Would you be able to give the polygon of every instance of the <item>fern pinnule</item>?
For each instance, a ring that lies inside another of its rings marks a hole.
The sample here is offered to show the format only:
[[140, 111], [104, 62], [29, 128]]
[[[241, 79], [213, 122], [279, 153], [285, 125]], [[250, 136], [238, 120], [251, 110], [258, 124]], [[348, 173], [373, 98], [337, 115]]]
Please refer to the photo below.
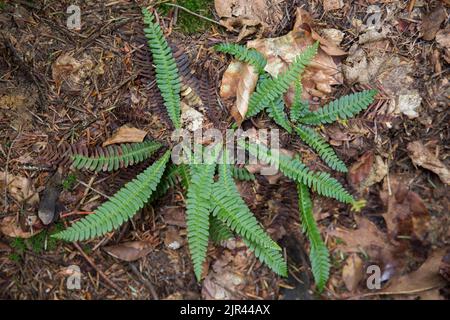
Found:
[[92, 171], [110, 171], [117, 170], [120, 168], [125, 168], [143, 161], [147, 159], [157, 150], [161, 147], [160, 143], [152, 141], [146, 141], [139, 143], [115, 145], [111, 145], [105, 148], [97, 147], [91, 155], [77, 154], [72, 155], [73, 163], [72, 161], [72, 166], [77, 169], [86, 169]]
[[53, 235], [56, 238], [71, 241], [79, 241], [101, 236], [119, 227], [126, 221], [135, 215], [136, 212], [143, 207], [155, 190], [160, 180], [170, 156], [170, 151], [167, 151], [162, 157], [132, 180], [123, 187], [107, 201], [102, 204], [91, 214], [75, 223], [67, 229]]
[[261, 82], [256, 91], [251, 96], [249, 100], [248, 109], [246, 116], [248, 118], [256, 115], [266, 106], [271, 102], [275, 101], [287, 91], [292, 83], [297, 80], [301, 73], [314, 57], [316, 55], [318, 48], [318, 41], [315, 44], [306, 48], [302, 53], [298, 55], [288, 68], [288, 69], [276, 77], [272, 78], [268, 78]]
[[247, 48], [244, 46], [234, 43], [221, 43], [214, 46], [215, 50], [221, 52], [226, 53], [232, 55], [237, 59], [243, 61], [252, 65], [257, 69], [258, 73], [262, 74], [264, 73], [264, 69], [267, 63], [266, 59], [261, 53], [256, 50], [252, 48]]
[[313, 129], [307, 126], [306, 126], [300, 124], [294, 127], [295, 132], [299, 135], [301, 139], [319, 154], [319, 155], [328, 166], [333, 169], [340, 172], [347, 172], [347, 168], [342, 160], [338, 158], [332, 147], [327, 143], [325, 139], [321, 136]]
[[297, 120], [304, 124], [316, 125], [320, 124], [331, 123], [339, 119], [345, 120], [354, 116], [366, 108], [372, 103], [377, 92], [376, 90], [367, 90], [344, 96], [331, 102], [318, 110], [311, 112]]
[[297, 186], [299, 201], [300, 218], [303, 228], [303, 232], [307, 235], [311, 245], [310, 254], [310, 258], [313, 275], [319, 291], [322, 291], [329, 277], [330, 265], [330, 259], [328, 250], [322, 239], [317, 225], [313, 215], [312, 204], [309, 192], [308, 187], [302, 183], [298, 183]]
[[159, 25], [155, 20], [155, 17], [146, 8], [142, 8], [142, 13], [144, 17], [144, 23], [148, 26], [144, 30], [146, 38], [147, 38], [149, 47], [153, 56], [153, 62], [155, 66], [156, 78], [156, 82], [163, 98], [166, 109], [171, 120], [176, 128], [181, 128], [181, 105], [180, 101], [181, 83], [178, 68], [169, 45], [168, 44]]

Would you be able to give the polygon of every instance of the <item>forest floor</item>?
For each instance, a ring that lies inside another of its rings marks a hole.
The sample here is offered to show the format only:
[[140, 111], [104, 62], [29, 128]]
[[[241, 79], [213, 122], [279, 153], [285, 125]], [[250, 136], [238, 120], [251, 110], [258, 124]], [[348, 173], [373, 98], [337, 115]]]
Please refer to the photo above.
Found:
[[[320, 131], [350, 168], [348, 174], [332, 173], [355, 197], [366, 200], [366, 206], [357, 213], [331, 199], [314, 196], [314, 214], [332, 257], [331, 275], [325, 290], [319, 294], [314, 284], [308, 257], [309, 243], [301, 231], [295, 185], [284, 178], [269, 180], [262, 176], [238, 184], [242, 196], [263, 225], [284, 249], [289, 264], [289, 278], [280, 278], [259, 262], [240, 240], [227, 241], [223, 246], [210, 246], [203, 281], [198, 284], [193, 273], [186, 237], [184, 190], [177, 185], [164, 197], [150, 204], [118, 230], [98, 239], [76, 243], [59, 242], [50, 236], [93, 210], [144, 167], [125, 168], [110, 174], [72, 170], [65, 151], [98, 146], [117, 137], [117, 130], [125, 125], [144, 131], [148, 137], [168, 143], [171, 132], [162, 112], [152, 106], [152, 93], [138, 61], [147, 52], [140, 39], [143, 25], [139, 6], [151, 5], [151, 1], [90, 1], [81, 3], [81, 30], [68, 29], [66, 8], [81, 1], [0, 1], [0, 298], [11, 299], [448, 299], [450, 295], [450, 204], [449, 109], [450, 33], [448, 1], [382, 0], [337, 1], [327, 0], [260, 0], [250, 9], [241, 0], [203, 1], [186, 0], [175, 2], [217, 22], [189, 14], [179, 7], [167, 6], [158, 10], [159, 21], [166, 35], [190, 61], [191, 74], [217, 103], [205, 114], [215, 126], [229, 125], [232, 118], [232, 99], [220, 99], [222, 77], [230, 62], [229, 58], [211, 48], [215, 43], [259, 41], [283, 36], [294, 30], [298, 37], [320, 38], [324, 54], [334, 65], [332, 73], [315, 73], [305, 85], [313, 106], [322, 105], [331, 99], [369, 87], [380, 90], [375, 103], [352, 120], [324, 126]], [[311, 168], [329, 171], [316, 155], [297, 138], [282, 134], [281, 147], [300, 154]], [[38, 208], [46, 201], [56, 215], [46, 226], [38, 216]], [[244, 127], [268, 128], [275, 126], [264, 114], [254, 120], [243, 122]], [[380, 267], [381, 289], [371, 287], [370, 266]], [[67, 286], [79, 273], [81, 277], [80, 289]]]

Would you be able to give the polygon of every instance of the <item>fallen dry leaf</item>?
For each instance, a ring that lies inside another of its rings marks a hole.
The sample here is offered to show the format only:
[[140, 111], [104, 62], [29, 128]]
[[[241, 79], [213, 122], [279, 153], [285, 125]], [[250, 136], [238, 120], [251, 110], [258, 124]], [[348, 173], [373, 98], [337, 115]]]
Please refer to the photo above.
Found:
[[147, 134], [147, 132], [146, 131], [124, 125], [117, 130], [115, 132], [112, 136], [103, 143], [103, 147], [113, 144], [126, 143], [142, 142]]
[[[312, 27], [312, 19], [306, 11], [298, 8], [296, 22], [292, 31], [283, 37], [253, 40], [247, 43], [247, 47], [256, 49], [266, 57], [268, 63], [264, 69], [274, 77], [284, 71], [307, 46], [311, 45], [318, 40], [320, 44], [319, 52], [302, 75], [303, 99], [309, 99], [313, 96], [323, 97], [331, 92], [331, 86], [342, 83], [342, 75], [340, 71], [340, 65], [336, 63], [333, 57], [341, 56], [346, 54], [343, 50], [339, 49], [334, 43], [320, 36]], [[230, 112], [239, 124], [247, 111], [249, 95], [254, 91], [258, 78], [252, 67], [240, 62], [233, 61], [228, 67], [224, 74], [220, 90], [221, 97], [225, 99], [236, 99], [236, 103]], [[288, 105], [292, 102], [295, 90], [292, 85], [285, 97]]]
[[444, 29], [442, 29], [437, 32], [436, 37], [436, 41], [441, 47], [446, 48], [450, 48], [450, 26], [448, 26]]
[[258, 74], [253, 66], [237, 61], [232, 61], [223, 76], [220, 90], [220, 94], [223, 99], [235, 99], [235, 101], [232, 105], [230, 112], [239, 126], [244, 118], [248, 108], [249, 99], [251, 94], [255, 89], [258, 78]]
[[80, 91], [83, 86], [85, 81], [93, 71], [94, 67], [94, 63], [90, 58], [86, 56], [81, 59], [77, 60], [72, 56], [68, 54], [61, 54], [52, 65], [52, 76], [57, 88], [59, 89], [64, 82], [65, 86], [65, 89], [69, 91]]
[[325, 11], [330, 11], [340, 9], [344, 6], [344, 4], [343, 0], [323, 0], [323, 7]]
[[0, 220], [0, 231], [5, 235], [9, 237], [16, 238], [25, 238], [23, 239], [29, 238], [37, 234], [43, 230], [44, 229], [33, 229], [33, 228], [29, 231], [24, 231], [16, 220], [16, 216], [8, 216]]
[[420, 166], [433, 172], [439, 176], [442, 182], [448, 185], [450, 184], [450, 172], [448, 168], [438, 159], [434, 153], [433, 153], [419, 141], [415, 141], [408, 144], [407, 148], [411, 159], [415, 165]]
[[352, 292], [356, 290], [360, 282], [363, 278], [364, 274], [363, 266], [364, 266], [363, 260], [355, 253], [348, 256], [343, 267], [342, 272], [342, 277], [345, 285], [348, 291]]
[[178, 249], [182, 246], [184, 241], [180, 235], [180, 233], [177, 228], [170, 226], [169, 226], [165, 234], [164, 242], [167, 247], [173, 250], [177, 250]]
[[442, 259], [439, 269], [440, 274], [449, 282], [450, 282], [450, 249], [447, 249], [447, 250], [443, 258]]
[[376, 155], [371, 151], [369, 151], [362, 155], [349, 169], [348, 176], [349, 183], [356, 189], [360, 192], [376, 183], [382, 181], [388, 172], [388, 168], [386, 164], [380, 156]]
[[163, 209], [162, 216], [165, 224], [170, 225], [186, 228], [185, 209], [181, 207], [165, 207], [167, 208]]
[[116, 245], [104, 247], [103, 249], [109, 254], [114, 257], [118, 259], [130, 262], [135, 261], [145, 256], [153, 250], [154, 250], [155, 246], [154, 241], [132, 241]]
[[280, 23], [283, 17], [283, 9], [281, 5], [286, 0], [256, 0], [252, 1], [244, 0], [215, 0], [214, 3], [217, 14], [221, 18], [220, 23], [225, 26], [228, 30], [232, 31], [241, 28], [238, 41], [247, 36], [257, 32], [260, 27], [263, 32]]
[[445, 254], [445, 249], [441, 249], [432, 253], [419, 269], [406, 275], [392, 278], [387, 287], [380, 291], [385, 294], [387, 293], [392, 294], [414, 294], [419, 295], [423, 292], [431, 290], [435, 290], [445, 286], [446, 282], [444, 278], [439, 273], [439, 267]]
[[[5, 189], [5, 184], [7, 185], [7, 189], [10, 195], [19, 202], [22, 203], [26, 202], [28, 205], [32, 206], [39, 203], [39, 195], [35, 190], [31, 180], [28, 178], [21, 176], [15, 176], [11, 174], [7, 174], [0, 170], [0, 189], [3, 190]], [[3, 202], [4, 197], [0, 197], [0, 202]]]
[[423, 17], [421, 26], [422, 38], [425, 40], [430, 41], [434, 39], [437, 33], [440, 28], [440, 26], [445, 20], [447, 16], [446, 11], [442, 6], [439, 6], [431, 12]]
[[[333, 57], [341, 56], [346, 54], [343, 50], [339, 49], [335, 44], [327, 40], [314, 31], [312, 19], [308, 12], [298, 7], [296, 15], [296, 21], [293, 30], [286, 35], [278, 38], [259, 39], [249, 42], [246, 46], [256, 49], [266, 57], [267, 63], [265, 70], [273, 76], [277, 76], [279, 73], [283, 72], [306, 47], [312, 45], [315, 41], [319, 41], [320, 47], [318, 53], [311, 63], [305, 70], [302, 76], [303, 94], [303, 99], [309, 99], [313, 96], [323, 97], [331, 92], [331, 86], [342, 83], [342, 75], [340, 69], [340, 65], [336, 63]], [[292, 87], [287, 96], [287, 103], [290, 104], [294, 94], [294, 90]]]
[[[386, 222], [389, 235], [393, 241], [398, 241], [411, 243], [411, 240], [425, 241], [429, 230], [430, 215], [425, 205], [419, 195], [409, 190], [406, 184], [400, 181], [392, 175], [389, 180], [386, 179], [383, 189], [380, 193], [380, 197], [387, 207], [387, 212], [383, 214]], [[392, 195], [388, 194], [391, 189]]]

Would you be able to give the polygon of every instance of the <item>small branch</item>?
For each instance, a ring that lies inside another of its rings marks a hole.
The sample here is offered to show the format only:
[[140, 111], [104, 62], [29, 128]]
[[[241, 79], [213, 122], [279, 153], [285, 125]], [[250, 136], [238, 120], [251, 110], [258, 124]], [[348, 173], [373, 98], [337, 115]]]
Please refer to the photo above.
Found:
[[100, 270], [90, 257], [86, 255], [86, 254], [78, 244], [79, 243], [73, 242], [73, 244], [75, 247], [89, 264], [94, 268], [101, 278], [103, 278], [106, 283], [112, 288], [116, 291], [121, 294], [125, 294], [125, 292], [105, 275], [102, 270]]
[[212, 19], [199, 14], [192, 11], [184, 7], [177, 4], [171, 3], [164, 3], [164, 5], [165, 5], [177, 8], [182, 10], [188, 13], [197, 17], [205, 20], [220, 26], [223, 27], [224, 27], [221, 23]]

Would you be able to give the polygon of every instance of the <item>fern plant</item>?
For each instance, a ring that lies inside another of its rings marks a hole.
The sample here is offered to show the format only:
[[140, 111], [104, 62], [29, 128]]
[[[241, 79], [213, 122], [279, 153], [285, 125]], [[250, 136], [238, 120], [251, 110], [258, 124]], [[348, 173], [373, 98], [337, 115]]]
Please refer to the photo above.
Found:
[[[313, 46], [306, 48], [283, 73], [276, 77], [271, 77], [265, 73], [260, 76], [255, 92], [250, 98], [246, 118], [254, 116], [265, 109], [269, 117], [273, 119], [275, 123], [290, 133], [294, 132], [310, 147], [317, 152], [322, 159], [331, 169], [341, 172], [347, 172], [347, 168], [324, 138], [310, 126], [331, 123], [340, 119], [344, 120], [354, 116], [369, 106], [373, 102], [376, 90], [369, 90], [345, 96], [334, 101], [315, 111], [311, 111], [307, 102], [302, 100], [302, 86], [299, 78], [301, 72], [310, 62], [314, 57], [318, 48], [318, 41]], [[303, 225], [303, 230], [311, 242], [310, 257], [312, 272], [319, 291], [323, 289], [328, 279], [330, 266], [328, 249], [322, 240], [312, 213], [312, 205], [309, 193], [309, 188], [321, 195], [334, 198], [342, 202], [350, 204], [357, 209], [361, 206], [361, 202], [356, 201], [344, 188], [340, 183], [325, 172], [314, 172], [307, 168], [299, 159], [280, 154], [274, 154], [263, 145], [248, 143], [242, 140], [238, 142], [252, 154], [264, 162], [275, 166], [280, 169], [283, 174], [296, 182], [299, 195], [299, 203], [300, 219]], [[220, 51], [233, 54], [236, 59], [255, 65], [254, 53], [252, 49], [234, 44], [225, 46], [226, 50], [220, 45], [215, 46]], [[295, 87], [294, 100], [288, 116], [285, 110], [283, 95], [293, 83]]]
[[[145, 204], [160, 197], [179, 182], [186, 191], [187, 238], [196, 278], [201, 280], [209, 242], [219, 243], [238, 235], [259, 260], [281, 276], [287, 276], [287, 265], [279, 245], [268, 235], [239, 194], [235, 179], [254, 180], [255, 176], [243, 168], [230, 164], [228, 150], [223, 146], [217, 145], [213, 156], [206, 162], [189, 161], [181, 164], [170, 163], [171, 150], [166, 150], [163, 155], [134, 179], [127, 183], [115, 194], [96, 209], [94, 213], [74, 223], [70, 227], [53, 236], [68, 241], [79, 241], [101, 236], [118, 228], [137, 213]], [[348, 118], [371, 104], [375, 91], [369, 91], [342, 98], [316, 111], [310, 111], [307, 103], [301, 100], [301, 84], [298, 79], [302, 70], [310, 63], [319, 48], [317, 43], [303, 51], [285, 71], [276, 78], [264, 73], [266, 61], [261, 53], [235, 44], [223, 44], [216, 46], [217, 50], [230, 54], [243, 61], [254, 65], [261, 75], [256, 91], [250, 97], [247, 117], [253, 116], [265, 109], [271, 118], [288, 132], [294, 132], [321, 156], [331, 168], [345, 172], [345, 165], [321, 136], [309, 126]], [[296, 157], [280, 155], [261, 144], [238, 141], [241, 145], [261, 160], [276, 166], [285, 175], [296, 183], [298, 188], [300, 216], [305, 231], [311, 242], [310, 255], [314, 278], [320, 291], [327, 282], [329, 271], [329, 253], [322, 240], [313, 216], [309, 188], [319, 194], [353, 205], [357, 203], [338, 181], [325, 172], [313, 172]], [[175, 128], [181, 128], [180, 99], [181, 84], [178, 67], [161, 29], [152, 13], [142, 8], [143, 20], [146, 25], [145, 32], [156, 72], [156, 83], [161, 93], [166, 110]], [[137, 163], [149, 158], [161, 145], [155, 142], [147, 141], [139, 144], [125, 144], [108, 148], [107, 152], [81, 153], [72, 155], [73, 168], [97, 171], [103, 170], [110, 171]], [[294, 82], [296, 87], [295, 100], [288, 118], [282, 96]]]

